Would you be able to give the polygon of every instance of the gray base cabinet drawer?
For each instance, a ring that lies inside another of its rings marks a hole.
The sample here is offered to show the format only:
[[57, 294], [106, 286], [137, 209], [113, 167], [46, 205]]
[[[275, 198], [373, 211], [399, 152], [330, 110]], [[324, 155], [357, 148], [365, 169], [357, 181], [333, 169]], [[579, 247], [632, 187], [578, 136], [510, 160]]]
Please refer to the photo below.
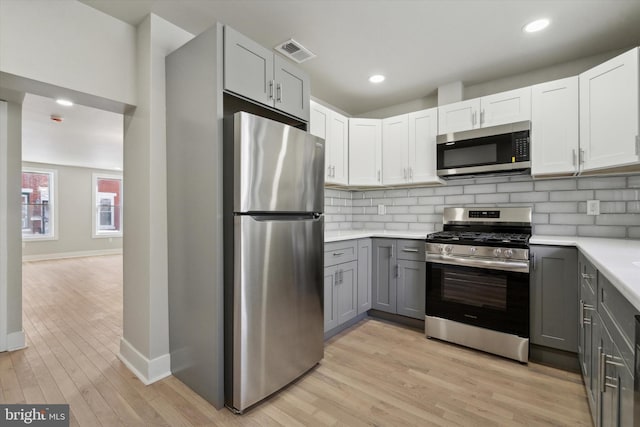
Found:
[[418, 240], [396, 240], [397, 248], [397, 259], [401, 260], [416, 261], [425, 262], [425, 245], [424, 241]]
[[339, 264], [356, 260], [357, 258], [357, 240], [348, 240], [350, 241], [334, 242], [325, 244], [324, 255], [324, 263], [325, 267]]

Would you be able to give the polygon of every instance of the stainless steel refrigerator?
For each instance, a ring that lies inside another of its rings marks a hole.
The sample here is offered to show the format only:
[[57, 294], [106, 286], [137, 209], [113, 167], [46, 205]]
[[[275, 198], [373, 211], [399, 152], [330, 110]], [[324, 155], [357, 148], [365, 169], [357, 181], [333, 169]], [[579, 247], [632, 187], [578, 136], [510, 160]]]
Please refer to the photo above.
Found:
[[227, 120], [225, 143], [225, 274], [225, 405], [234, 411], [240, 413], [288, 384], [315, 366], [323, 358], [323, 269], [324, 141], [301, 130], [261, 117], [241, 112]]

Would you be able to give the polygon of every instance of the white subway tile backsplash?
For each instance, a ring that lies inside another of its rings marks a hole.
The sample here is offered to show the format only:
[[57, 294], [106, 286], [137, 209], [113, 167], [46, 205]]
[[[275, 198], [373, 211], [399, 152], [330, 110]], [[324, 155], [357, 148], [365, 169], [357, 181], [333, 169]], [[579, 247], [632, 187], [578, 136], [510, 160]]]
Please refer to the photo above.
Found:
[[444, 202], [444, 196], [431, 196], [429, 197], [419, 197], [418, 200], [418, 204], [423, 205], [430, 205], [443, 204]]
[[587, 225], [594, 224], [594, 216], [589, 216], [582, 214], [551, 213], [549, 216], [549, 223], [551, 224], [580, 225], [584, 224]]
[[583, 190], [579, 191], [552, 191], [549, 193], [550, 197], [550, 201], [584, 201], [589, 200], [594, 198], [594, 191], [590, 190]]
[[602, 214], [596, 217], [596, 225], [610, 225], [631, 226], [635, 226], [640, 225], [640, 214]]
[[626, 238], [626, 227], [622, 226], [592, 226], [578, 226], [578, 235], [588, 237], [618, 238]]
[[495, 193], [496, 191], [496, 184], [484, 184], [482, 185], [468, 185], [464, 187], [464, 193], [467, 194], [480, 194]]
[[619, 190], [596, 190], [595, 195], [596, 199], [610, 201], [629, 201], [640, 200], [640, 190], [632, 189]]
[[401, 197], [399, 198], [395, 198], [391, 199], [393, 203], [393, 205], [414, 205], [418, 203], [418, 198], [414, 197]]
[[554, 225], [534, 224], [533, 229], [533, 234], [544, 235], [551, 235], [572, 236], [576, 235], [577, 231], [577, 227], [569, 225]]
[[437, 195], [452, 195], [463, 194], [463, 187], [461, 186], [453, 186], [453, 184], [450, 186], [440, 187], [434, 188], [434, 194]]
[[533, 191], [533, 182], [529, 181], [525, 181], [521, 182], [511, 182], [507, 183], [497, 184], [497, 192], [528, 192]]
[[417, 188], [409, 189], [408, 194], [409, 197], [431, 196], [435, 194], [435, 188], [431, 187], [426, 187], [428, 188]]
[[[328, 231], [348, 228], [363, 229], [412, 230], [430, 232], [442, 230], [442, 213], [445, 206], [491, 207], [496, 206], [533, 206], [534, 234], [545, 234], [640, 238], [640, 174], [626, 177], [590, 177], [538, 180], [533, 180], [528, 176], [472, 178], [448, 181], [445, 186], [404, 189], [388, 189], [361, 191], [350, 191], [331, 189], [325, 190], [325, 226]], [[586, 200], [599, 199], [601, 216], [586, 216]], [[377, 215], [379, 203], [386, 206], [386, 215]]]
[[626, 183], [626, 177], [589, 177], [587, 178], [579, 178], [577, 181], [578, 189], [609, 189], [624, 188]]
[[576, 190], [576, 179], [555, 179], [553, 180], [543, 180], [534, 182], [534, 187], [536, 191], [547, 191], [570, 190]]
[[545, 192], [524, 192], [520, 193], [514, 193], [510, 194], [510, 201], [515, 203], [530, 202], [528, 203], [537, 202], [545, 202], [549, 200], [549, 193]]
[[[409, 211], [409, 213], [420, 214], [433, 214], [435, 211], [435, 205], [426, 205], [421, 204], [417, 205], [411, 206], [408, 207]], [[419, 198], [419, 202], [420, 204], [420, 200]]]
[[449, 196], [445, 196], [445, 203], [450, 205], [453, 204], [461, 205], [464, 204], [469, 204], [474, 203], [475, 199], [476, 198], [472, 195], [453, 195]]
[[479, 194], [475, 196], [476, 203], [483, 204], [508, 203], [509, 199], [509, 193], [496, 193], [494, 194]]

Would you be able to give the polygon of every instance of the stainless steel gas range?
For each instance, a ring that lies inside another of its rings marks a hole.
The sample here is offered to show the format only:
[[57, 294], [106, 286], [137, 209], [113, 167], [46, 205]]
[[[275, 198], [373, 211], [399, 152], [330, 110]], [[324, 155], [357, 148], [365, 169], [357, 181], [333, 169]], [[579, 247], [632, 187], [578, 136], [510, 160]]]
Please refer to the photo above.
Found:
[[443, 231], [427, 235], [426, 243], [426, 303], [425, 332], [427, 336], [486, 351], [523, 362], [528, 362], [529, 343], [529, 240], [531, 233], [531, 208], [445, 208], [443, 215]]

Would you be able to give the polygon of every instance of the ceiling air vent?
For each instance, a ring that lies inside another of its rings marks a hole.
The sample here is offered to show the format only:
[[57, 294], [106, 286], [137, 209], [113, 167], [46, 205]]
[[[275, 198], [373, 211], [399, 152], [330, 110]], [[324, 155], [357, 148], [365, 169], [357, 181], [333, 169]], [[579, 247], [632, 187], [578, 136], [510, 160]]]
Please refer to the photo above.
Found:
[[300, 63], [313, 58], [317, 55], [314, 54], [299, 43], [292, 39], [287, 41], [280, 44], [273, 48], [282, 54], [287, 57], [290, 58], [298, 63]]

